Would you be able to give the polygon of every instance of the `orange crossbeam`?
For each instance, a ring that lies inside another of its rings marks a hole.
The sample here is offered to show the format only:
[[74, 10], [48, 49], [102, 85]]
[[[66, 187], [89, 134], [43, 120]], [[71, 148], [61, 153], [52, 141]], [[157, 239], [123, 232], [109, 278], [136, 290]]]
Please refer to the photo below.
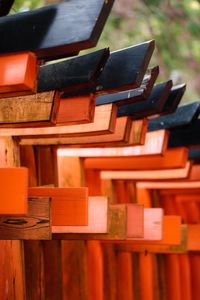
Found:
[[88, 189], [83, 187], [84, 188], [47, 188], [33, 187], [28, 189], [28, 197], [42, 197], [46, 196], [52, 198], [52, 225], [58, 226], [67, 225], [73, 226], [78, 225], [88, 225]]

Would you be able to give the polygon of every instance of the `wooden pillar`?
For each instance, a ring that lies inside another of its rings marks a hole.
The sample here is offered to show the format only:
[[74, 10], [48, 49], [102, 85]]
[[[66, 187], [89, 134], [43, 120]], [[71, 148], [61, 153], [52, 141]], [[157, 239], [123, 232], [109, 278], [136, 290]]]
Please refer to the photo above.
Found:
[[[24, 275], [24, 263], [23, 242], [16, 240], [0, 240], [0, 268], [1, 272], [0, 281], [0, 299], [5, 300], [9, 299], [16, 300], [22, 300], [26, 299]], [[10, 137], [0, 137], [0, 167], [4, 167], [19, 166], [19, 150], [17, 145], [15, 141]]]

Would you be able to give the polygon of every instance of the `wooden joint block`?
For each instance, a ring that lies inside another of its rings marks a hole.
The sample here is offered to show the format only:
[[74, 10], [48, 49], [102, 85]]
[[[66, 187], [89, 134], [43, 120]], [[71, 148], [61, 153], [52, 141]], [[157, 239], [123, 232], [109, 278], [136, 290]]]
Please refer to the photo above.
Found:
[[32, 198], [28, 200], [28, 211], [26, 215], [8, 215], [0, 216], [0, 239], [5, 239], [3, 240], [10, 239], [17, 239], [40, 240], [47, 240], [51, 239], [51, 202], [49, 198]]
[[20, 168], [0, 168], [0, 189], [1, 193], [0, 202], [0, 214], [26, 214], [28, 209], [27, 205], [28, 199], [27, 201], [28, 187], [28, 169], [23, 167], [18, 167]]
[[66, 125], [64, 124], [71, 125], [76, 124], [89, 123], [93, 121], [94, 120], [95, 104], [95, 95], [93, 94], [89, 94], [91, 95], [86, 95], [73, 97], [69, 98], [61, 98], [57, 95], [59, 98], [57, 102], [59, 102], [58, 103], [52, 113], [52, 122], [58, 125]]
[[37, 60], [35, 55], [31, 52], [24, 52], [22, 53], [6, 54], [0, 56], [0, 66], [1, 70], [0, 79], [0, 97], [7, 97], [16, 95], [16, 93], [29, 93], [34, 92], [36, 88], [37, 68]]

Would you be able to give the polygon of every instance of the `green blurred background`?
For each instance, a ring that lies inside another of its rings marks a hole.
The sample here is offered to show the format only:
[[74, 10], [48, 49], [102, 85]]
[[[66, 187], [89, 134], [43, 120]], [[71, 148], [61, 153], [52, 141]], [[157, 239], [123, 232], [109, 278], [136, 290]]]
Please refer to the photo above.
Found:
[[[200, 0], [116, 0], [110, 16], [107, 22], [98, 44], [96, 48], [109, 47], [111, 51], [119, 49], [153, 39], [156, 41], [156, 49], [150, 66], [159, 65], [160, 67], [159, 82], [168, 79], [172, 79], [175, 84], [185, 82], [187, 85], [187, 91], [181, 103], [190, 102], [200, 98]], [[54, 3], [63, 2], [54, 0], [15, 0], [11, 13], [27, 10]]]

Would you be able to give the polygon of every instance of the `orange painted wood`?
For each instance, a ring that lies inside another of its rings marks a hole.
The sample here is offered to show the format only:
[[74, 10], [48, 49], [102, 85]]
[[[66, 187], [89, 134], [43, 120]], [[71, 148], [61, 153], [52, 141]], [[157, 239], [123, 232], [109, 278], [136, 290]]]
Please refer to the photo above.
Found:
[[135, 204], [131, 203], [127, 203], [126, 205], [127, 209], [127, 238], [138, 237], [143, 237], [144, 233], [144, 223], [145, 217], [144, 213], [145, 211], [142, 205]]
[[27, 298], [25, 286], [24, 262], [23, 245], [21, 241], [17, 240], [0, 240], [0, 253], [1, 251], [0, 260], [0, 267], [1, 271], [0, 282], [0, 299], [5, 300], [7, 299], [26, 300]]
[[88, 206], [88, 225], [82, 226], [52, 226], [52, 233], [103, 233], [107, 233], [108, 231], [108, 199], [105, 197], [98, 196], [100, 197], [89, 197]]
[[88, 300], [103, 300], [104, 298], [104, 280], [103, 275], [104, 277], [103, 262], [103, 254], [101, 245], [99, 241], [88, 241], [87, 244], [87, 257], [88, 277]]
[[199, 252], [195, 253], [191, 253], [189, 254], [190, 258], [191, 276], [192, 295], [192, 300], [199, 300], [200, 289], [199, 285], [200, 279], [200, 256]]
[[184, 179], [188, 178], [190, 172], [191, 164], [188, 160], [184, 168], [177, 168], [161, 170], [153, 170], [149, 171], [148, 169], [143, 171], [102, 171], [101, 174], [101, 178], [104, 179], [110, 179], [117, 180], [115, 179], [128, 180], [157, 180], [161, 180]]
[[172, 201], [174, 201], [174, 213], [175, 213], [181, 216], [182, 220], [183, 223], [187, 223], [187, 213], [183, 206], [181, 202], [176, 199], [175, 197], [171, 196], [173, 198]]
[[45, 295], [44, 284], [45, 281], [43, 269], [43, 254], [42, 243], [40, 240], [32, 241], [28, 240], [24, 242], [24, 256], [25, 270], [26, 292], [26, 299], [31, 299], [35, 300], [40, 299], [45, 299]]
[[[58, 300], [67, 300], [71, 299], [76, 300], [88, 300], [88, 264], [87, 262], [88, 256], [87, 246], [84, 240], [70, 241], [66, 240], [61, 242], [61, 249], [62, 269], [62, 273], [63, 279], [62, 283], [63, 293], [63, 298]], [[55, 276], [53, 269], [52, 271], [52, 276]]]
[[34, 150], [32, 146], [23, 146], [21, 147], [20, 148], [20, 158], [21, 166], [26, 167], [29, 169], [29, 177], [28, 175], [29, 186], [37, 186], [38, 181], [37, 176], [36, 163]]
[[200, 179], [200, 165], [196, 165], [194, 164], [191, 169], [190, 175], [189, 178], [190, 181], [199, 181]]
[[154, 298], [154, 268], [153, 261], [154, 255], [150, 253], [146, 254], [144, 253], [140, 253], [139, 256], [139, 262], [140, 274], [139, 278], [140, 282], [140, 299], [143, 300], [153, 300]]
[[[24, 263], [24, 259], [23, 242], [18, 240], [0, 240], [0, 267], [1, 271], [0, 282], [0, 299], [15, 299], [26, 300], [25, 282]], [[0, 138], [0, 167], [3, 168], [8, 167], [19, 166], [19, 149], [17, 143], [10, 137], [5, 138]], [[9, 189], [11, 189], [11, 182], [9, 182]]]
[[[189, 190], [190, 193], [187, 193], [187, 195], [185, 190], [177, 191], [178, 190], [173, 191], [172, 189], [171, 193], [175, 192], [174, 193], [174, 195], [175, 199], [176, 199], [181, 202], [184, 202], [184, 206], [187, 202], [193, 202], [197, 203], [200, 202], [200, 190], [196, 190], [196, 192], [197, 193], [192, 193], [195, 192], [195, 191]], [[165, 192], [164, 190], [163, 192]]]
[[183, 249], [179, 249], [180, 244], [181, 246], [182, 241], [182, 237], [183, 231], [185, 236], [185, 228], [181, 228], [181, 220], [180, 216], [164, 216], [163, 221], [163, 236], [162, 240], [158, 241], [142, 240], [143, 241], [129, 239], [125, 241], [112, 241], [116, 244], [118, 244], [118, 249], [122, 251], [145, 252], [147, 251], [151, 253], [169, 253], [174, 251], [175, 252], [184, 252], [188, 249], [187, 248], [185, 244]]
[[190, 224], [196, 223], [200, 223], [200, 207], [199, 202], [196, 202], [190, 201], [183, 204], [182, 204], [184, 208], [187, 213], [187, 223], [192, 223]]
[[118, 291], [118, 281], [117, 274], [118, 276], [117, 254], [115, 250], [115, 246], [111, 243], [103, 243], [101, 244], [103, 253], [104, 273], [104, 300], [115, 300], [117, 299]]
[[179, 254], [178, 258], [179, 260], [180, 277], [181, 287], [181, 300], [192, 300], [192, 296], [191, 281], [191, 275], [190, 266], [189, 255], [187, 254]]
[[64, 226], [71, 225], [69, 226], [82, 225], [88, 225], [88, 188], [45, 188], [33, 187], [28, 189], [28, 194], [30, 198], [36, 196], [38, 197], [47, 196], [52, 198], [52, 225], [59, 226]]
[[11, 95], [16, 96], [16, 93], [22, 93], [27, 92], [29, 93], [34, 91], [36, 87], [37, 67], [37, 60], [35, 55], [31, 52], [25, 52], [23, 53], [19, 53], [0, 55], [0, 67], [1, 71], [0, 78], [0, 97], [6, 97]]
[[156, 241], [161, 241], [163, 238], [163, 209], [161, 208], [144, 208], [144, 233], [143, 237], [130, 239], [130, 240], [141, 241], [149, 241], [147, 240]]
[[1, 193], [0, 210], [0, 214], [6, 214], [10, 215], [15, 214], [27, 214], [28, 212], [28, 202], [27, 198], [28, 184], [28, 169], [23, 167], [18, 167], [20, 168], [0, 168], [0, 189]]
[[[63, 134], [56, 134], [55, 137], [49, 135], [41, 137], [36, 136], [36, 131], [34, 131], [34, 136], [30, 136], [30, 131], [27, 136], [21, 135], [18, 137], [21, 145], [60, 145], [65, 146], [88, 147], [105, 147], [133, 145], [137, 145], [144, 144], [144, 141], [147, 128], [147, 123], [146, 119], [142, 120], [133, 121], [127, 117], [123, 117], [121, 118], [117, 118], [116, 125], [115, 129], [113, 133], [106, 133], [106, 134], [99, 129], [99, 126], [95, 133], [99, 135], [87, 134], [83, 134], [79, 137], [73, 136], [69, 136], [63, 132]], [[15, 128], [15, 135], [20, 135], [19, 134], [19, 130], [17, 134]], [[8, 134], [8, 129], [5, 133]], [[85, 124], [81, 126], [88, 125], [89, 124]], [[77, 124], [72, 126], [78, 126]], [[64, 129], [65, 132], [68, 129]], [[55, 130], [58, 131], [58, 129]]]
[[183, 182], [185, 181], [177, 182], [172, 181], [166, 182], [156, 182], [158, 181], [151, 182], [146, 181], [142, 182], [138, 182], [137, 184], [137, 188], [154, 189], [168, 190], [169, 189], [168, 193], [171, 193], [171, 190], [177, 190], [179, 193], [179, 190], [185, 191], [186, 194], [189, 190], [189, 193], [193, 193], [194, 190], [199, 191], [200, 187], [200, 181], [192, 182]]
[[88, 188], [89, 197], [90, 196], [96, 196], [101, 195], [101, 183], [100, 172], [98, 170], [94, 170], [90, 169], [91, 170], [84, 170], [85, 184]]
[[53, 186], [58, 184], [57, 164], [57, 157], [55, 149], [53, 147], [37, 146], [38, 147], [34, 147], [34, 151], [37, 169], [37, 177], [38, 185], [53, 185]]
[[[114, 195], [115, 199], [114, 202], [119, 203], [127, 203], [129, 202], [128, 195], [126, 188], [125, 181], [121, 180], [115, 180], [113, 181], [112, 182], [112, 188]], [[102, 176], [102, 171], [101, 174], [101, 179], [105, 179]]]
[[60, 98], [58, 101], [57, 109], [54, 109], [52, 115], [51, 121], [56, 124], [63, 125], [67, 124], [68, 125], [84, 123], [89, 123], [93, 121], [94, 120], [95, 104], [95, 96], [92, 94], [88, 95], [80, 96], [69, 98]]
[[123, 300], [132, 300], [134, 299], [133, 280], [132, 261], [132, 254], [128, 252], [124, 252], [120, 251], [122, 252], [118, 252], [117, 259], [117, 291], [118, 299]]
[[188, 233], [187, 246], [189, 251], [200, 251], [200, 224], [188, 224], [187, 227]]
[[54, 239], [73, 239], [96, 240], [106, 241], [121, 240], [125, 240], [129, 237], [139, 237], [143, 236], [143, 207], [139, 205], [128, 203], [130, 204], [115, 204], [109, 206], [108, 215], [108, 229], [106, 233], [65, 233], [55, 233], [53, 236]]
[[[113, 104], [107, 104], [105, 105], [95, 106], [94, 122], [86, 124], [81, 124], [66, 126], [48, 126], [37, 128], [36, 127], [30, 128], [15, 128], [11, 129], [9, 128], [5, 128], [1, 129], [0, 135], [7, 136], [20, 136], [24, 138], [32, 137], [39, 138], [39, 137], [44, 138], [51, 137], [49, 136], [59, 137], [63, 136], [63, 137], [91, 135], [106, 134], [113, 132], [115, 128], [117, 113], [117, 106]], [[56, 112], [56, 107], [55, 110]]]
[[145, 208], [147, 208], [151, 207], [151, 199], [150, 194], [148, 190], [144, 188], [138, 188], [138, 186], [136, 186], [136, 199], [137, 203], [142, 204], [143, 204]]
[[[163, 223], [163, 238], [161, 242], [161, 243], [165, 245], [179, 245], [181, 242], [181, 220], [180, 216], [179, 216], [173, 215], [175, 216], [164, 216]], [[159, 241], [158, 243], [160, 243]]]
[[[174, 256], [175, 264], [177, 264], [177, 259], [178, 261], [179, 266], [180, 286], [180, 292], [179, 290], [180, 295], [180, 299], [188, 300], [192, 300], [191, 287], [191, 275], [188, 254], [179, 254], [178, 256]], [[182, 202], [178, 201], [173, 195], [167, 195], [161, 198], [163, 199], [162, 203], [164, 202], [166, 207], [170, 200], [171, 201], [171, 207], [170, 205], [171, 213], [173, 214], [175, 213], [181, 216], [182, 220], [182, 221], [187, 222], [187, 216], [186, 212], [183, 207]], [[173, 290], [174, 279], [173, 274], [170, 278], [170, 274], [167, 275], [167, 276], [169, 284]], [[187, 228], [187, 238], [186, 247], [188, 251], [188, 226]], [[174, 297], [168, 294], [168, 299], [170, 299]], [[168, 272], [170, 272], [168, 268]], [[175, 289], [178, 287], [174, 287]], [[172, 289], [171, 292], [173, 292]], [[169, 291], [166, 292], [169, 293]]]
[[180, 147], [178, 148], [170, 149], [166, 151], [163, 157], [157, 156], [159, 157], [117, 157], [113, 158], [113, 157], [107, 158], [109, 157], [99, 158], [86, 158], [84, 161], [84, 168], [87, 169], [110, 170], [153, 170], [160, 169], [181, 168], [186, 165], [188, 154], [188, 149], [184, 147]]
[[131, 146], [127, 147], [97, 148], [62, 148], [58, 150], [58, 155], [61, 156], [65, 156], [69, 157], [73, 156], [86, 157], [90, 157], [125, 156], [134, 156], [159, 155], [157, 154], [163, 155], [166, 149], [168, 141], [169, 133], [165, 130], [158, 130], [160, 131], [148, 132], [146, 134], [145, 141], [145, 145], [131, 147]]
[[43, 257], [43, 266], [41, 269], [44, 273], [44, 281], [45, 299], [56, 299], [60, 300], [63, 299], [63, 293], [62, 272], [63, 268], [62, 264], [61, 241], [42, 241]]
[[181, 284], [182, 286], [180, 274], [181, 271], [179, 265], [179, 259], [177, 254], [169, 254], [165, 256], [165, 266], [166, 274], [167, 300], [181, 300]]

